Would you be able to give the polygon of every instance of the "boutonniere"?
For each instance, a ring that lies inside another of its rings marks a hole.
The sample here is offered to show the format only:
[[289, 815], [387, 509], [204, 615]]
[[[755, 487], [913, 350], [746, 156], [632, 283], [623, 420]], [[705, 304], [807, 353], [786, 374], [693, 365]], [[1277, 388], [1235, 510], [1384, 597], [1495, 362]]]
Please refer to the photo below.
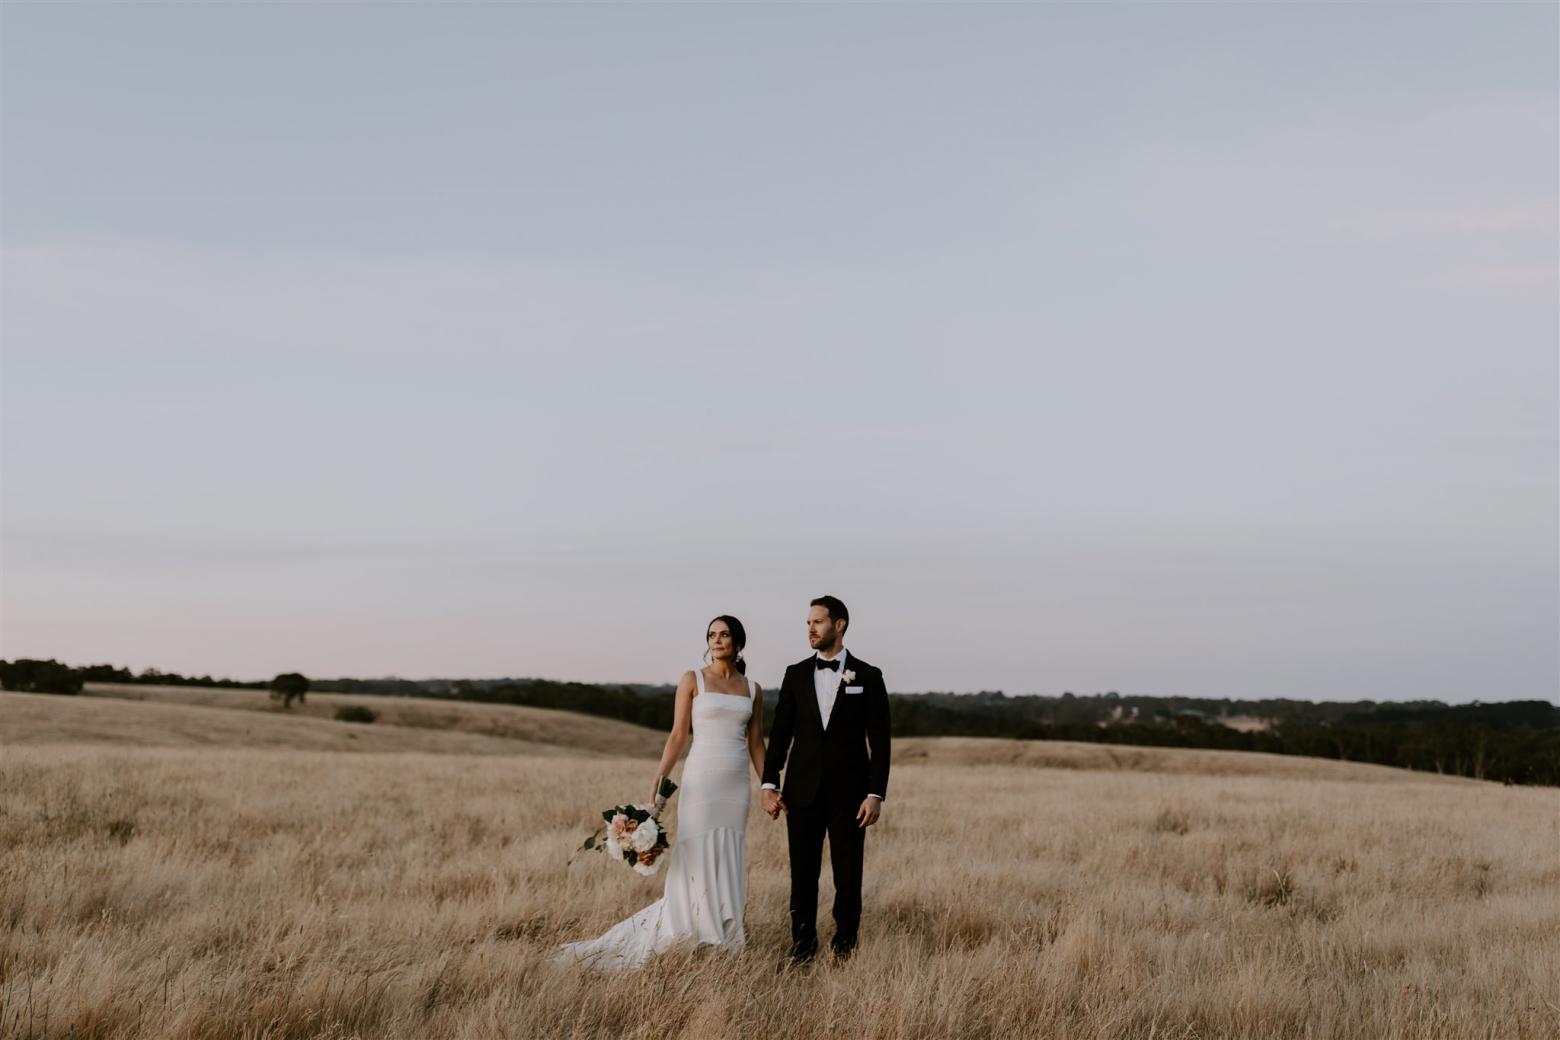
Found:
[[837, 687], [843, 687], [853, 682], [856, 677], [854, 671], [847, 670], [842, 672]]

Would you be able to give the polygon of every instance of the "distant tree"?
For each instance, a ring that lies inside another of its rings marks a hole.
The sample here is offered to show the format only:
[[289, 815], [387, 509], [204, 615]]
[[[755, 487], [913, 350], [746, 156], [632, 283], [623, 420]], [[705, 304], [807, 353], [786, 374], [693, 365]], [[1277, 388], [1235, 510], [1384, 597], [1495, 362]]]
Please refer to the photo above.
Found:
[[293, 699], [297, 699], [300, 703], [305, 703], [305, 696], [310, 687], [310, 681], [300, 673], [283, 673], [276, 676], [270, 683], [270, 696], [272, 700], [281, 699], [284, 709], [289, 709]]

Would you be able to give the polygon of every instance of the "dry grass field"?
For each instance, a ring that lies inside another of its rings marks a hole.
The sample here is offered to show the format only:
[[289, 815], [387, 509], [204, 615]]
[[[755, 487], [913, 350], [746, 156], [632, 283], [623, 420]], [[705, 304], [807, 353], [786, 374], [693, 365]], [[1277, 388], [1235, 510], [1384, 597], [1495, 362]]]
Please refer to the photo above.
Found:
[[[85, 717], [114, 713], [94, 734], [93, 741], [172, 746], [207, 743], [276, 747], [308, 747], [323, 750], [428, 750], [504, 754], [554, 753], [658, 757], [660, 750], [640, 726], [564, 712], [507, 705], [471, 703], [436, 699], [314, 693], [285, 712], [262, 690], [97, 683], [88, 683], [76, 710]], [[210, 712], [169, 710], [145, 726], [134, 725], [147, 714], [134, 705], [103, 702], [141, 701], [153, 706], [191, 707], [243, 711], [243, 716], [219, 716]], [[350, 706], [368, 707], [380, 716], [373, 726], [335, 723], [336, 710]], [[57, 742], [59, 734], [39, 735], [39, 727], [16, 727], [36, 741]], [[85, 721], [64, 716], [65, 709], [53, 708], [69, 731]], [[329, 726], [310, 724], [309, 720], [331, 721]]]
[[598, 807], [641, 792], [659, 736], [601, 720], [501, 707], [357, 698], [387, 713], [372, 726], [334, 722], [323, 694], [294, 718], [234, 694], [216, 705], [193, 699], [222, 691], [170, 691], [154, 702], [0, 694], [0, 1038], [210, 1038], [791, 1037], [1296, 1038], [1548, 1040], [1560, 1034], [1560, 794], [1325, 761], [1195, 751], [971, 740], [901, 741], [885, 818], [868, 839], [863, 945], [850, 963], [784, 973], [786, 883], [784, 828], [755, 811], [750, 824], [749, 946], [738, 958], [673, 952], [639, 975], [602, 979], [549, 962], [556, 942], [592, 935], [656, 897], [659, 884], [587, 855], [565, 866]]

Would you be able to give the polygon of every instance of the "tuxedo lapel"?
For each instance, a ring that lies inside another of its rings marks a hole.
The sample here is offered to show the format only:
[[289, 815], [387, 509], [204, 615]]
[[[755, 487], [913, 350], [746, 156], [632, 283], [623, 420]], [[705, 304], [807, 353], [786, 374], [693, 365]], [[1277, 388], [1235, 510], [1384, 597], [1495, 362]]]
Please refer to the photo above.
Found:
[[840, 706], [846, 695], [845, 691], [847, 684], [844, 680], [844, 673], [848, 670], [855, 672], [857, 676], [857, 682], [863, 681], [859, 678], [864, 672], [866, 665], [847, 651], [844, 659], [846, 663], [842, 665], [836, 680], [836, 690], [830, 713], [829, 726], [833, 724], [834, 715], [838, 713]]

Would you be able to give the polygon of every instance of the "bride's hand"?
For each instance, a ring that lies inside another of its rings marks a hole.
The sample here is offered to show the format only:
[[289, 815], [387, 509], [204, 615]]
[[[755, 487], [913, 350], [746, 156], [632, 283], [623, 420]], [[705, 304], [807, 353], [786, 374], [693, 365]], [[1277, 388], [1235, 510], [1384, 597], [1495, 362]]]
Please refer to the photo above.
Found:
[[785, 809], [782, 797], [777, 790], [765, 788], [762, 793], [761, 802], [763, 811], [773, 819], [777, 819], [779, 814]]

